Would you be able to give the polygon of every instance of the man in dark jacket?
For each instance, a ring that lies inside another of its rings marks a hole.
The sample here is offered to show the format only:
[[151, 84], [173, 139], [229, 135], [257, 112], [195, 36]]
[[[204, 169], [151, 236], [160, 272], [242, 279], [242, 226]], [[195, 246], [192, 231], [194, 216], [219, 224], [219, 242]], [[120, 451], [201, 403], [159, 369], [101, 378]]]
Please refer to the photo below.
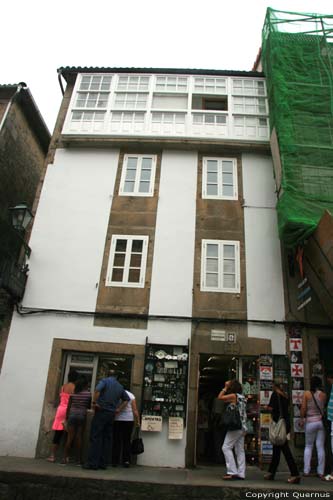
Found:
[[110, 369], [109, 377], [102, 379], [97, 385], [92, 400], [92, 406], [95, 412], [91, 425], [90, 436], [90, 444], [88, 454], [88, 461], [82, 468], [95, 470], [107, 468], [108, 458], [112, 445], [113, 423], [116, 409], [119, 404], [120, 400], [125, 401], [129, 401], [129, 397], [124, 388], [117, 380], [114, 376], [114, 371]]

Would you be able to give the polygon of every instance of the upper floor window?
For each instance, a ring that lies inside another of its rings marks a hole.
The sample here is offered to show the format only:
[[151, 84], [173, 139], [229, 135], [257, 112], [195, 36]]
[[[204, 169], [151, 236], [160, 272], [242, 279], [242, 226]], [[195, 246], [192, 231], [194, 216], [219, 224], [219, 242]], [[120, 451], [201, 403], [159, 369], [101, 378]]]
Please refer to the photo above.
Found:
[[119, 76], [117, 89], [124, 91], [147, 91], [149, 88], [149, 82], [150, 76], [125, 75], [121, 75], [123, 76]]
[[253, 97], [237, 96], [233, 96], [233, 111], [237, 113], [261, 114], [267, 114], [266, 103], [266, 99], [262, 97]]
[[237, 160], [234, 158], [219, 158], [203, 157], [203, 172], [202, 193], [202, 197], [208, 199], [215, 199], [238, 200], [237, 170]]
[[186, 92], [187, 90], [188, 81], [187, 77], [173, 76], [157, 76], [156, 81], [156, 90], [161, 91], [179, 91]]
[[111, 75], [82, 75], [79, 90], [82, 91], [109, 91], [111, 83], [112, 77]]
[[127, 235], [112, 235], [110, 254], [106, 279], [106, 286], [129, 287], [144, 288], [148, 244], [149, 236]]
[[148, 94], [142, 93], [126, 93], [120, 92], [115, 94], [115, 109], [145, 109], [147, 105], [147, 100]]
[[241, 79], [233, 79], [233, 94], [243, 95], [262, 96], [266, 95], [265, 83], [263, 80]]
[[201, 291], [236, 293], [240, 293], [240, 268], [239, 245], [239, 241], [211, 240], [202, 240], [202, 252], [201, 275]]
[[194, 91], [196, 92], [203, 93], [201, 92], [212, 93], [225, 94], [227, 90], [226, 82], [225, 78], [198, 77], [195, 77], [194, 82]]
[[154, 192], [154, 185], [156, 165], [156, 155], [125, 155], [124, 158], [119, 193], [120, 195], [133, 196], [153, 196]]
[[77, 95], [75, 105], [76, 108], [106, 108], [108, 101], [109, 93], [89, 92], [78, 92]]

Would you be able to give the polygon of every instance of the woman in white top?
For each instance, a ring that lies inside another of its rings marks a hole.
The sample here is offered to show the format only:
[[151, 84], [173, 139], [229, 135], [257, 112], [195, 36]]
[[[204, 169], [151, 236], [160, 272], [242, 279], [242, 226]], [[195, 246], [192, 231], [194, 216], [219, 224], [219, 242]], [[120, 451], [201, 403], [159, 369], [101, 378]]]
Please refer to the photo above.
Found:
[[[239, 409], [242, 424], [242, 428], [238, 430], [228, 430], [226, 434], [222, 449], [225, 457], [227, 469], [227, 474], [223, 476], [223, 480], [241, 480], [245, 479], [246, 462], [245, 458], [244, 441], [244, 437], [247, 429], [246, 426], [246, 402], [245, 398], [242, 394], [242, 386], [237, 380], [227, 381], [224, 388], [217, 397], [227, 403], [237, 405]], [[234, 456], [234, 451], [237, 459], [237, 465]]]
[[120, 459], [121, 457], [121, 462], [124, 467], [129, 467], [130, 463], [130, 459], [131, 437], [134, 424], [140, 426], [139, 414], [137, 409], [135, 397], [130, 391], [126, 390], [126, 392], [130, 398], [130, 401], [125, 401], [117, 408], [114, 422], [113, 437], [112, 460], [112, 466], [115, 467], [120, 464]]
[[301, 408], [301, 422], [303, 423], [305, 418], [305, 438], [304, 461], [304, 476], [310, 476], [311, 460], [314, 443], [316, 443], [318, 461], [317, 470], [317, 475], [322, 478], [324, 476], [325, 460], [325, 431], [323, 423], [323, 418], [326, 399], [326, 395], [321, 389], [322, 383], [320, 378], [316, 376], [312, 376], [310, 383], [310, 391], [305, 391]]

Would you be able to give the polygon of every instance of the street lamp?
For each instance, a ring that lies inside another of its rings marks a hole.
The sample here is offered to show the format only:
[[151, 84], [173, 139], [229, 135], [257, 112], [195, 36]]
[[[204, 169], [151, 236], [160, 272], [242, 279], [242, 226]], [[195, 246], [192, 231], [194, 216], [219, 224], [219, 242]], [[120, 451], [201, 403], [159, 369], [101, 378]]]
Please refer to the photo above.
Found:
[[25, 250], [25, 254], [29, 257], [31, 253], [31, 249], [27, 244], [24, 238], [24, 234], [26, 229], [31, 221], [33, 217], [33, 215], [31, 211], [25, 202], [22, 202], [14, 207], [10, 207], [9, 210], [11, 215], [12, 223], [13, 228], [16, 230], [18, 235]]
[[9, 210], [11, 214], [12, 222], [12, 226], [17, 230], [21, 232], [25, 231], [32, 219], [33, 215], [31, 211], [25, 202], [22, 202], [14, 207], [10, 207]]

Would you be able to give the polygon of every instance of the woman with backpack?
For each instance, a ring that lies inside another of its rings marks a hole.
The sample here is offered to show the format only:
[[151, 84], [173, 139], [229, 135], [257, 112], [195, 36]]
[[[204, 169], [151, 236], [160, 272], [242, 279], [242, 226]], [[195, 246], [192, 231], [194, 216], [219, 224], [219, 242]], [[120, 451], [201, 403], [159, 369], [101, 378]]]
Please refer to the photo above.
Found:
[[[223, 480], [244, 480], [245, 476], [246, 464], [244, 444], [244, 438], [247, 430], [246, 423], [246, 400], [242, 393], [242, 385], [236, 380], [226, 381], [224, 389], [220, 393], [218, 398], [226, 403], [230, 403], [225, 413], [225, 417], [229, 413], [234, 412], [239, 421], [239, 425], [231, 425], [227, 430], [222, 448], [225, 457], [227, 470], [227, 474], [223, 476]], [[237, 463], [236, 463], [233, 452], [235, 452]], [[235, 429], [234, 427], [239, 427]]]
[[312, 376], [310, 383], [310, 391], [305, 391], [303, 397], [301, 409], [301, 423], [305, 424], [305, 438], [304, 461], [304, 476], [310, 476], [311, 464], [311, 460], [314, 443], [316, 443], [317, 455], [318, 460], [317, 469], [317, 477], [324, 478], [325, 460], [325, 430], [323, 422], [324, 410], [326, 402], [326, 394], [321, 390], [322, 382], [320, 378], [316, 376]]

